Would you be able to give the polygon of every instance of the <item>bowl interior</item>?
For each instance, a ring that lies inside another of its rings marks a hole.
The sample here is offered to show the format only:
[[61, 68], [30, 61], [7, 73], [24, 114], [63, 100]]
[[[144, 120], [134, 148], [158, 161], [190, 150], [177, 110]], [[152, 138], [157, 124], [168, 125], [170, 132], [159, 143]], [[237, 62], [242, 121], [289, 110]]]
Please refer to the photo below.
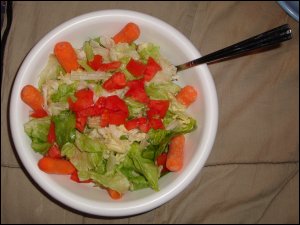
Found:
[[141, 35], [137, 42], [152, 42], [160, 46], [161, 53], [175, 65], [195, 58], [200, 56], [199, 52], [185, 37], [172, 27], [161, 21], [152, 17], [139, 13], [121, 10], [106, 10], [87, 14], [73, 19], [61, 25], [46, 35], [30, 52], [23, 63], [18, 73], [12, 92], [10, 114], [12, 135], [18, 153], [23, 164], [35, 181], [53, 197], [65, 204], [78, 210], [97, 215], [108, 216], [121, 216], [139, 213], [152, 209], [164, 203], [172, 198], [186, 187], [198, 173], [204, 164], [210, 152], [216, 132], [217, 116], [217, 103], [215, 89], [210, 73], [206, 65], [201, 66], [180, 72], [178, 83], [182, 85], [191, 84], [198, 90], [198, 100], [187, 110], [197, 120], [198, 126], [197, 130], [186, 136], [184, 168], [181, 172], [168, 174], [159, 180], [160, 192], [154, 192], [151, 188], [128, 193], [119, 201], [111, 200], [105, 191], [88, 184], [78, 184], [70, 180], [68, 176], [48, 175], [38, 169], [37, 163], [41, 156], [33, 152], [30, 146], [30, 140], [24, 132], [23, 124], [28, 121], [29, 108], [20, 100], [20, 90], [27, 84], [37, 85], [39, 73], [46, 64], [49, 55], [53, 50], [55, 43], [65, 40], [71, 42], [76, 48], [81, 46], [85, 40], [101, 35], [106, 36], [111, 36], [120, 30], [126, 23], [131, 21], [137, 23], [141, 30]]

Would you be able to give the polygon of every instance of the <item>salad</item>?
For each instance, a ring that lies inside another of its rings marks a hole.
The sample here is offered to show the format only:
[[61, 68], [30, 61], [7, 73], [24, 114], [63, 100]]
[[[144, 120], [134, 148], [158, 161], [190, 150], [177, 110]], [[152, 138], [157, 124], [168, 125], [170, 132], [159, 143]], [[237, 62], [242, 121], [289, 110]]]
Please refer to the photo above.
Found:
[[193, 131], [197, 126], [196, 121], [186, 111], [189, 105], [196, 100], [197, 92], [192, 86], [181, 87], [175, 83], [176, 77], [176, 68], [165, 58], [160, 53], [159, 46], [152, 43], [137, 43], [140, 33], [138, 25], [130, 22], [120, 31], [111, 38], [101, 36], [84, 41], [82, 48], [76, 49], [67, 40], [56, 43], [45, 67], [40, 73], [38, 87], [29, 84], [23, 87], [21, 94], [21, 100], [31, 108], [29, 121], [24, 124], [25, 132], [31, 140], [31, 148], [42, 156], [38, 163], [38, 167], [46, 173], [53, 174], [69, 175], [72, 180], [79, 183], [92, 183], [98, 187], [106, 189], [112, 199], [119, 199], [127, 192], [151, 187], [154, 191], [159, 191], [158, 179], [168, 173], [181, 170], [183, 166], [185, 134]]

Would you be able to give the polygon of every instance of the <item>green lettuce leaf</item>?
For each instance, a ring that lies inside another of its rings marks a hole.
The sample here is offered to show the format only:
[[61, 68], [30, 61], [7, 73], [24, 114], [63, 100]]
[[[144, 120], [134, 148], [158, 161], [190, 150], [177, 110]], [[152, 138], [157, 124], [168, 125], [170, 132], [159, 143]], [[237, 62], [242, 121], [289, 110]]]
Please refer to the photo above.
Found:
[[103, 153], [106, 147], [105, 144], [101, 143], [102, 142], [98, 139], [95, 139], [91, 138], [88, 136], [79, 132], [80, 131], [76, 131], [76, 134], [75, 145], [82, 151], [93, 153], [98, 153], [96, 152]]
[[[48, 59], [48, 61], [46, 65], [39, 75], [39, 79], [38, 86], [40, 90], [42, 89], [42, 85], [48, 80], [51, 80], [56, 79], [59, 74], [60, 71], [59, 68], [62, 68], [56, 58], [53, 54], [51, 54]], [[63, 68], [62, 71], [64, 71]]]
[[57, 143], [61, 148], [65, 143], [69, 142], [73, 143], [75, 140], [75, 133], [76, 119], [74, 113], [68, 110], [64, 111], [63, 111], [59, 114], [52, 117], [52, 119], [55, 124], [55, 128], [56, 138]]
[[43, 118], [38, 118], [32, 119], [26, 123], [24, 125], [24, 129], [26, 133], [31, 139], [32, 141], [31, 146], [33, 150], [42, 154], [45, 154], [48, 150], [51, 145], [51, 144], [48, 143], [47, 138], [50, 126], [51, 121], [51, 117], [45, 117]]
[[176, 84], [172, 82], [166, 82], [164, 83], [152, 83], [148, 86], [145, 87], [146, 92], [148, 96], [152, 99], [162, 100], [166, 100], [170, 99], [170, 95], [176, 96], [175, 95], [180, 91], [181, 87]]
[[72, 97], [71, 96], [74, 98], [75, 97], [74, 95], [75, 91], [76, 93], [77, 83], [69, 84], [70, 85], [63, 83], [59, 85], [58, 89], [55, 93], [51, 95], [51, 100], [54, 102], [67, 102], [68, 97]]
[[144, 44], [140, 44], [138, 48], [138, 52], [141, 57], [141, 59], [145, 64], [150, 56], [156, 60], [157, 61], [159, 59], [160, 55], [160, 50], [159, 46], [155, 45], [152, 43], [142, 43]]
[[124, 99], [128, 107], [129, 115], [129, 119], [134, 119], [132, 118], [140, 117], [145, 115], [146, 107], [146, 105], [137, 101], [133, 100], [133, 99], [129, 97]]
[[130, 183], [130, 190], [132, 191], [141, 189], [149, 187], [149, 184], [145, 177], [142, 174], [138, 173], [137, 169], [135, 167], [132, 160], [127, 156], [123, 162], [119, 167], [118, 170], [125, 176], [126, 176]]
[[84, 71], [90, 72], [94, 72], [94, 71], [87, 63], [87, 61], [83, 60], [78, 60], [78, 64], [86, 70]]
[[85, 41], [83, 47], [83, 49], [86, 55], [87, 59], [87, 61], [92, 61], [94, 59], [94, 55], [92, 46], [91, 46], [89, 41]]
[[142, 157], [142, 152], [139, 148], [139, 144], [135, 143], [133, 143], [128, 153], [129, 158], [132, 160], [135, 167], [137, 171], [145, 177], [149, 184], [151, 188], [155, 190], [155, 191], [159, 191], [158, 180], [160, 176], [160, 172], [158, 167], [155, 165], [153, 161]]
[[127, 178], [121, 173], [117, 171], [115, 173], [107, 175], [108, 174], [103, 175], [96, 172], [91, 171], [90, 173], [89, 171], [89, 177], [101, 185], [102, 185], [107, 188], [109, 188], [116, 191], [120, 193], [124, 193], [128, 191], [129, 190], [130, 184]]

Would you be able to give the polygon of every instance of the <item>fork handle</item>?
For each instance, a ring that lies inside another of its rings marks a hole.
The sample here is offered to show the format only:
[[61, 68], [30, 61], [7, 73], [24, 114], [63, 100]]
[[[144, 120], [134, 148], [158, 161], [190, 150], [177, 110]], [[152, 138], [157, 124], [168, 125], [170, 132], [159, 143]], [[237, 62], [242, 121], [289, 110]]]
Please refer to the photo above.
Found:
[[258, 49], [274, 45], [291, 39], [292, 37], [292, 32], [290, 26], [287, 24], [285, 24], [265, 32], [257, 35], [245, 40], [232, 45], [204, 56], [186, 63], [177, 66], [177, 72], [186, 69], [205, 63], [207, 63], [222, 59], [229, 58], [248, 52]]

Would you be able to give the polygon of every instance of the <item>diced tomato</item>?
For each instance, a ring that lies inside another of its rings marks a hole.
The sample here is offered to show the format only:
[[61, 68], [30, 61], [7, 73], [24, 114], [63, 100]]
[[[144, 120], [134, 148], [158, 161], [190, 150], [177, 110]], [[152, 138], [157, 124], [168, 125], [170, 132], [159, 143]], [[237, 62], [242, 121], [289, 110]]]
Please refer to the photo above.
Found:
[[76, 171], [74, 171], [71, 175], [70, 179], [78, 183], [90, 183], [93, 181], [90, 179], [86, 180], [82, 181], [81, 182], [78, 176], [78, 172]]
[[125, 113], [127, 118], [129, 113], [128, 108], [124, 100], [123, 100], [119, 97], [117, 95], [107, 96], [106, 101], [105, 108], [112, 112], [121, 111]]
[[70, 97], [68, 99], [69, 107], [72, 111], [76, 112], [87, 108], [93, 105], [94, 104], [93, 99], [93, 91], [88, 89], [83, 89], [76, 92], [75, 95], [77, 99], [74, 103]]
[[94, 55], [94, 57], [92, 61], [88, 61], [87, 63], [90, 67], [96, 71], [98, 70], [102, 63], [102, 56], [100, 55]]
[[56, 141], [55, 126], [54, 122], [52, 121], [51, 121], [49, 130], [48, 134], [47, 139], [49, 143], [54, 143]]
[[161, 119], [151, 118], [149, 119], [150, 127], [156, 130], [159, 129], [165, 129], [164, 125]]
[[147, 63], [146, 68], [144, 72], [144, 77], [145, 81], [149, 81], [155, 76], [157, 72], [162, 70], [161, 66], [151, 57], [149, 57]]
[[149, 99], [149, 97], [148, 97], [144, 87], [138, 87], [136, 88], [130, 88], [125, 94], [126, 97], [130, 97], [137, 101], [141, 102], [142, 103], [148, 103]]
[[118, 125], [124, 124], [126, 120], [127, 116], [124, 112], [120, 111], [116, 111], [118, 112], [110, 112], [109, 115], [109, 124]]
[[107, 63], [103, 63], [99, 66], [98, 71], [101, 71], [106, 72], [111, 70], [115, 70], [117, 69], [121, 66], [121, 62], [117, 61], [112, 61], [114, 62]]
[[31, 117], [36, 118], [42, 118], [48, 116], [48, 114], [45, 110], [41, 108], [41, 109], [34, 110], [33, 113], [30, 114]]
[[137, 118], [135, 119], [134, 119], [126, 121], [124, 125], [127, 130], [131, 130], [139, 127], [139, 119]]
[[127, 85], [130, 89], [133, 88], [142, 88], [144, 87], [144, 83], [145, 83], [144, 79], [138, 79], [136, 80], [129, 81], [128, 80]]
[[102, 108], [96, 105], [92, 105], [94, 106], [91, 106], [87, 108], [76, 112], [76, 116], [79, 117], [97, 116], [101, 115], [104, 109], [105, 108]]
[[53, 144], [49, 149], [47, 153], [47, 156], [51, 158], [58, 159], [62, 158], [61, 153], [57, 144]]
[[149, 132], [147, 131], [149, 131], [151, 127], [150, 128], [150, 124], [146, 119], [146, 122], [139, 125], [139, 128], [142, 132], [147, 133]]
[[162, 166], [163, 168], [161, 172], [164, 173], [162, 172], [166, 172], [169, 170], [166, 168], [167, 154], [168, 153], [163, 153], [159, 155], [156, 160], [156, 164], [159, 166]]
[[100, 125], [101, 127], [105, 127], [108, 126], [109, 122], [109, 111], [106, 109], [105, 109], [102, 114], [101, 117]]
[[169, 101], [167, 100], [150, 100], [148, 104], [149, 110], [147, 112], [147, 116], [150, 118], [154, 118], [152, 117], [159, 118], [164, 118], [168, 110], [169, 106]]
[[76, 128], [81, 132], [83, 132], [84, 129], [87, 121], [87, 116], [82, 116], [80, 117], [76, 116]]
[[124, 89], [122, 88], [126, 87], [126, 79], [125, 74], [120, 72], [116, 72], [107, 80], [103, 83], [103, 88], [110, 92], [114, 91], [118, 89]]
[[126, 123], [124, 124], [127, 130], [131, 130], [137, 128], [141, 128], [139, 127], [147, 123], [147, 119], [144, 117], [140, 117], [142, 118], [137, 118], [130, 120], [126, 121]]
[[138, 61], [133, 59], [132, 57], [126, 66], [126, 69], [133, 75], [136, 77], [139, 77], [143, 75], [145, 70], [146, 70], [146, 65], [141, 62]]
[[107, 98], [102, 96], [100, 97], [99, 97], [95, 104], [95, 106], [99, 107], [100, 108], [105, 108], [107, 99]]

